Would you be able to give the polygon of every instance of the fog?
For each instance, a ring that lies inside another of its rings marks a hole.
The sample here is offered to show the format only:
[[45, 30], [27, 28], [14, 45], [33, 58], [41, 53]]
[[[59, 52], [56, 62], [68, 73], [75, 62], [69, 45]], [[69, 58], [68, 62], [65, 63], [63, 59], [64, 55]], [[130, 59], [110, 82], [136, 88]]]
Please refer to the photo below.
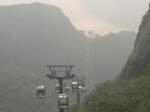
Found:
[[[76, 103], [80, 96], [76, 97], [76, 92], [81, 92], [79, 86], [85, 87], [87, 93], [81, 95], [81, 102], [83, 102], [86, 95], [92, 92], [94, 93], [95, 86], [108, 80], [112, 80], [116, 79], [122, 70], [128, 59], [128, 58], [133, 50], [136, 36], [135, 32], [138, 28], [139, 22], [143, 14], [147, 9], [148, 4], [146, 2], [138, 1], [136, 8], [132, 8], [135, 4], [130, 1], [114, 1], [109, 3], [106, 1], [70, 0], [16, 0], [12, 1], [2, 0], [0, 2], [0, 76], [0, 98], [2, 99], [0, 103], [0, 112], [45, 112], [49, 111], [56, 112], [58, 109], [63, 112], [60, 106], [61, 97], [58, 95], [68, 94], [65, 90], [68, 86], [70, 87], [69, 92], [70, 99], [66, 99], [67, 103], [61, 103], [69, 108], [68, 104], [72, 105]], [[46, 64], [52, 65], [74, 65], [72, 72], [65, 66], [63, 71], [58, 71], [54, 66], [51, 73], [52, 68], [47, 68]], [[77, 86], [76, 91], [73, 91], [73, 81], [81, 82]], [[46, 99], [39, 99], [41, 92], [40, 88], [42, 87], [42, 96]], [[57, 89], [57, 84], [59, 84], [58, 90], [61, 92], [56, 93], [55, 89]], [[61, 74], [63, 77], [57, 77], [57, 73]], [[101, 36], [101, 34], [109, 33], [106, 35]], [[33, 2], [43, 2], [41, 3], [31, 3]], [[67, 74], [63, 72], [68, 70]], [[88, 30], [94, 30], [89, 32]]]
[[93, 30], [99, 33], [100, 34], [104, 34], [110, 32], [117, 32], [121, 30], [130, 30], [135, 31], [137, 32], [142, 16], [147, 11], [148, 7], [149, 0], [20, 0], [12, 0], [14, 1], [6, 0], [1, 0], [0, 3], [0, 5], [7, 5], [25, 3], [40, 2], [55, 5], [62, 9], [67, 16], [71, 19], [72, 23], [77, 29], [82, 30]]
[[148, 6], [149, 0], [82, 0], [83, 3], [86, 7], [89, 12], [95, 15], [100, 19], [104, 20], [115, 25], [115, 26], [119, 27], [123, 29], [128, 29], [132, 30], [137, 31], [139, 25], [141, 21], [142, 17], [148, 9]]

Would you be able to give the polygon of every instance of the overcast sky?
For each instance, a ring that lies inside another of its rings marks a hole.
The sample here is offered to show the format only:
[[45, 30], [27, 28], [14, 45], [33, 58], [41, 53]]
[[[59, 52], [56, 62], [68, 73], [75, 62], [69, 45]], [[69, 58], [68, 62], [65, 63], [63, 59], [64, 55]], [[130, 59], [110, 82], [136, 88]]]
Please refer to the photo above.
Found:
[[77, 29], [82, 30], [94, 30], [94, 31], [99, 33], [102, 34], [109, 32], [114, 32], [122, 30], [130, 30], [137, 31], [142, 17], [144, 14], [148, 9], [149, 0], [0, 0], [0, 4], [3, 5], [17, 4], [21, 3], [25, 3], [40, 2], [55, 5], [61, 8], [66, 15], [70, 18], [73, 24], [74, 25], [75, 25]]

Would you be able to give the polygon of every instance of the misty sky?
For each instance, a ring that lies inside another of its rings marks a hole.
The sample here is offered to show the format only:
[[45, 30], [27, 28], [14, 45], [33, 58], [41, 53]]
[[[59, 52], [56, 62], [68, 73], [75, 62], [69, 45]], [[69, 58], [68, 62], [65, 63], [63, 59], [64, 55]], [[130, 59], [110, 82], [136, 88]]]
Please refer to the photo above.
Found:
[[76, 27], [77, 29], [82, 30], [94, 30], [94, 31], [99, 33], [102, 34], [109, 32], [114, 32], [122, 30], [130, 30], [137, 31], [142, 17], [147, 10], [148, 10], [148, 6], [149, 0], [0, 0], [0, 5], [8, 5], [13, 4], [26, 3], [39, 2], [46, 3], [50, 4], [55, 5], [61, 8], [66, 15], [70, 18], [72, 22]]

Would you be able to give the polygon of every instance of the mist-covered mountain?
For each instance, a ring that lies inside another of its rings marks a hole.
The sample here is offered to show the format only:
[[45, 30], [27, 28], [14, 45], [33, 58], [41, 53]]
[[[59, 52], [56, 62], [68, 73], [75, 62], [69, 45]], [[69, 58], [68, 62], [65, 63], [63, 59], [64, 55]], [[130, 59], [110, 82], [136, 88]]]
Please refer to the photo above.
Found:
[[[84, 50], [85, 46], [84, 41], [86, 37], [81, 33], [76, 30], [72, 25], [70, 21], [63, 13], [60, 9], [54, 6], [50, 6], [37, 3], [32, 4], [28, 5], [22, 4], [24, 5], [2, 6], [0, 8], [0, 64], [0, 74], [1, 72], [0, 79], [1, 79], [0, 84], [0, 88], [2, 96], [10, 90], [15, 89], [21, 86], [21, 88], [16, 91], [11, 92], [7, 95], [3, 99], [0, 103], [1, 103], [0, 110], [5, 111], [17, 112], [30, 111], [40, 104], [42, 102], [36, 99], [36, 79], [40, 79], [43, 81], [50, 81], [45, 78], [46, 74], [49, 72], [45, 65], [50, 64], [72, 64], [76, 65], [80, 62], [80, 68], [82, 69], [84, 62]], [[54, 96], [49, 100], [47, 105], [53, 102], [51, 106], [47, 106], [47, 111], [49, 107], [51, 111], [56, 111], [57, 106], [56, 102], [57, 98], [57, 95]], [[48, 83], [48, 88], [52, 88], [47, 92], [49, 96], [54, 93], [54, 87], [52, 87], [55, 83]], [[27, 83], [29, 84], [23, 88], [22, 86]]]
[[71, 112], [149, 112], [150, 110], [150, 103], [149, 99], [150, 95], [150, 57], [149, 59], [150, 53], [150, 7], [148, 11], [144, 16], [138, 32], [134, 47], [134, 49], [126, 64], [118, 78], [115, 80], [110, 80], [96, 86], [96, 89], [95, 89], [87, 96], [85, 101], [80, 107], [80, 108], [76, 105], [71, 108]]
[[123, 32], [115, 33], [111, 33], [102, 37], [96, 38], [92, 40], [89, 40], [89, 45], [88, 45], [90, 50], [89, 57], [90, 57], [89, 62], [89, 79], [92, 79], [98, 83], [102, 81], [112, 79], [116, 77], [120, 72], [133, 48], [133, 44], [135, 39], [135, 34], [134, 32], [126, 31], [121, 31]]
[[[46, 67], [47, 64], [71, 64], [75, 65], [73, 72], [77, 75], [86, 76], [90, 83], [88, 83], [92, 85], [98, 82], [113, 78], [120, 72], [127, 59], [127, 58], [132, 50], [132, 46], [134, 42], [135, 38], [135, 33], [126, 31], [114, 34], [110, 34], [105, 36], [94, 39], [89, 39], [81, 32], [76, 30], [72, 24], [68, 17], [66, 17], [60, 9], [54, 6], [37, 3], [27, 5], [26, 4], [9, 6], [0, 6], [0, 93], [1, 91], [0, 98], [0, 111], [9, 112], [23, 112], [30, 111], [36, 107], [42, 101], [37, 100], [35, 96], [36, 86], [36, 79], [38, 78], [47, 83], [48, 88], [50, 88], [48, 92], [49, 97], [48, 102], [43, 108], [39, 109], [39, 111], [45, 111], [50, 110], [54, 112], [56, 111], [57, 105], [56, 101], [57, 99], [57, 95], [54, 95], [54, 88], [53, 81], [46, 80], [45, 75], [49, 71]], [[8, 91], [13, 89], [15, 91]], [[21, 87], [16, 90], [17, 87]]]

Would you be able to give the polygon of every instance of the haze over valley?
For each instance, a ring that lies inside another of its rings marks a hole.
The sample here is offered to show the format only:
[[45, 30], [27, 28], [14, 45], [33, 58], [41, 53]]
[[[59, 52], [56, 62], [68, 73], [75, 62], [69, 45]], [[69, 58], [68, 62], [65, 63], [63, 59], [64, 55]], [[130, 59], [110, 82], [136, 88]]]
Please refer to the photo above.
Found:
[[[40, 101], [36, 99], [36, 84], [38, 79], [46, 84], [48, 95], [47, 102], [44, 107], [40, 108], [37, 112], [48, 111], [57, 112], [57, 96], [55, 93], [55, 87], [56, 81], [51, 81], [46, 78], [46, 74], [49, 72], [46, 66], [47, 64], [62, 65], [75, 65], [75, 66], [72, 72], [79, 77], [83, 77], [86, 79], [86, 83], [88, 87], [88, 92], [91, 92], [97, 84], [102, 83], [105, 81], [110, 80], [116, 79], [123, 69], [135, 46], [134, 45], [136, 39], [136, 35], [135, 31], [123, 30], [119, 31], [115, 33], [110, 32], [103, 36], [96, 32], [96, 38], [89, 38], [90, 35], [84, 35], [89, 30], [81, 29], [77, 29], [72, 22], [72, 21], [63, 11], [63, 10], [55, 6], [41, 3], [32, 3], [30, 4], [21, 4], [6, 6], [0, 6], [0, 92], [1, 90], [0, 97], [2, 97], [2, 101], [0, 107], [0, 111], [9, 112], [25, 112], [34, 110], [36, 106], [41, 104], [44, 100]], [[76, 104], [76, 97], [73, 93], [71, 96], [71, 104]], [[15, 91], [20, 88], [22, 88], [18, 91]], [[13, 91], [9, 90], [16, 89]]]

